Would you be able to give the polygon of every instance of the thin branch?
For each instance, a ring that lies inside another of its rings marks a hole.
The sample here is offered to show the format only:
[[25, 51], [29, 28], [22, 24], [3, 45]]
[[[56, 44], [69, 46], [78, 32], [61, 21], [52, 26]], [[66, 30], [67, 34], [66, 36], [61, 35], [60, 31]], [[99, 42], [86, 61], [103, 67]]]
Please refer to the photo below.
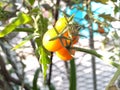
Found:
[[[52, 69], [52, 62], [53, 56], [53, 52], [51, 52], [51, 58], [50, 56], [51, 63], [49, 69], [49, 74], [48, 81], [47, 81], [49, 88], [51, 84]], [[54, 13], [55, 17], [54, 15], [55, 19], [54, 25], [55, 25], [55, 21], [56, 22], [58, 18], [59, 10], [58, 11], [59, 8], [60, 0], [57, 0], [56, 4], [55, 15]]]
[[[1, 68], [0, 69], [1, 73], [0, 71], [1, 75], [3, 75], [6, 81], [16, 83], [14, 84], [22, 85], [22, 81], [20, 80], [14, 79], [16, 78], [11, 77], [5, 66], [5, 63], [2, 56], [0, 54], [0, 66]], [[24, 86], [25, 90], [30, 90], [28, 86], [29, 85], [24, 84]]]
[[[23, 80], [23, 72], [22, 74], [18, 72], [18, 68], [20, 71], [19, 67], [18, 66], [17, 68], [16, 63], [18, 63], [16, 57], [16, 53], [11, 51], [10, 50], [11, 47], [6, 44], [5, 46], [4, 40], [0, 39], [0, 45], [3, 51], [6, 55], [7, 59], [12, 66], [15, 72], [20, 79]], [[10, 41], [6, 42], [9, 43], [9, 42]], [[24, 66], [24, 65], [21, 66], [25, 67]], [[19, 63], [21, 64], [23, 63]], [[18, 65], [20, 66], [22, 65], [20, 65]], [[20, 68], [21, 68], [22, 67], [20, 67]], [[23, 70], [22, 69], [22, 71], [23, 71]]]

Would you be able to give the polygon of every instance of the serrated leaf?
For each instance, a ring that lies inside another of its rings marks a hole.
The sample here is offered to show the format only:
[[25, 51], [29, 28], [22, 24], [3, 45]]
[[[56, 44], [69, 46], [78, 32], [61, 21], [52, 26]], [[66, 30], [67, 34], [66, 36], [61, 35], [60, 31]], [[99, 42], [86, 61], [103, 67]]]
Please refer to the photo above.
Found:
[[110, 0], [95, 0], [95, 2], [99, 2], [103, 4], [105, 4]]
[[111, 21], [116, 21], [118, 19], [116, 19], [109, 14], [104, 15], [106, 14], [100, 14], [99, 17], [101, 17], [108, 21], [113, 22]]
[[40, 70], [40, 68], [38, 68], [35, 73], [33, 81], [33, 85], [32, 90], [39, 90], [41, 89], [38, 89], [37, 82], [39, 76]]
[[29, 22], [30, 20], [31, 22], [31, 17], [28, 15], [24, 13], [19, 13], [17, 17], [15, 18], [17, 19], [15, 19], [3, 29], [0, 33], [0, 37], [4, 37], [6, 35], [10, 33], [14, 30], [15, 30], [15, 28], [23, 24], [25, 24]]
[[14, 47], [13, 46], [12, 50], [15, 50], [21, 47], [22, 46], [28, 41], [34, 37], [34, 34], [32, 34], [30, 35], [25, 37], [23, 41], [22, 41]]
[[33, 5], [35, 1], [36, 0], [28, 0], [31, 5]]

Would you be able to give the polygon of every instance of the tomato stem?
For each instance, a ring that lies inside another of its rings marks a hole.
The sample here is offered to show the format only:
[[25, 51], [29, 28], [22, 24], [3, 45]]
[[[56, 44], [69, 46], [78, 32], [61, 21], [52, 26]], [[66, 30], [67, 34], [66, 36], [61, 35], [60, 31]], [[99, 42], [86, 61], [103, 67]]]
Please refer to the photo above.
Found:
[[117, 80], [120, 75], [120, 65], [112, 78], [109, 83], [105, 90], [109, 90], [110, 87], [114, 85], [116, 80]]
[[101, 55], [102, 54], [98, 54], [95, 50], [82, 48], [78, 47], [72, 47], [69, 49], [75, 49], [77, 51], [84, 52], [95, 56], [99, 58], [109, 64], [117, 68], [119, 68], [120, 64], [117, 63], [113, 61], [109, 60]]
[[69, 90], [76, 90], [76, 69], [75, 60], [73, 58], [70, 62], [70, 85]]

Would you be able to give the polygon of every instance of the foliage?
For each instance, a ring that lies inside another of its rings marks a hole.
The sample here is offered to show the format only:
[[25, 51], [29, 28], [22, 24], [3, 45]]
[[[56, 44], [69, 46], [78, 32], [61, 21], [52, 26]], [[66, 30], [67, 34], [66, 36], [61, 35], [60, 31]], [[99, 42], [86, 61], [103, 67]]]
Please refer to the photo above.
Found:
[[[55, 2], [57, 3], [52, 2], [54, 0], [50, 0], [54, 6], [47, 5], [45, 1], [44, 3], [46, 4], [42, 4], [42, 0], [38, 0], [38, 3], [34, 0], [27, 0], [22, 2], [21, 4], [22, 6], [18, 8], [17, 9], [14, 2], [12, 5], [10, 3], [15, 1], [13, 0], [8, 1], [10, 0], [5, 1], [4, 0], [0, 1], [0, 18], [1, 24], [4, 28], [0, 30], [0, 43], [1, 41], [0, 47], [5, 46], [1, 43], [6, 42], [7, 44], [6, 39], [7, 37], [11, 38], [10, 35], [16, 33], [22, 32], [26, 32], [27, 36], [23, 38], [23, 40], [18, 44], [12, 48], [10, 47], [11, 53], [13, 49], [14, 50], [15, 50], [19, 49], [24, 46], [24, 44], [30, 41], [35, 51], [34, 53], [38, 59], [40, 67], [36, 71], [34, 75], [32, 90], [36, 90], [39, 88], [37, 85], [39, 74], [40, 73], [44, 74], [43, 75], [44, 80], [43, 84], [48, 85], [49, 88], [50, 86], [50, 90], [55, 90], [54, 84], [51, 83], [51, 81], [47, 81], [47, 77], [51, 78], [51, 77], [47, 72], [49, 67], [52, 63], [52, 61], [53, 53], [50, 52], [46, 50], [41, 42], [45, 33], [48, 29], [49, 27], [47, 26], [52, 25], [53, 28], [57, 28], [55, 26], [56, 21], [56, 17], [58, 18], [59, 11], [60, 9], [60, 5], [59, 1], [61, 1], [65, 3], [70, 3], [65, 5], [68, 6], [72, 9], [72, 5], [82, 3], [82, 8], [78, 6], [78, 10], [87, 12], [84, 18], [88, 23], [88, 26], [81, 24], [77, 23], [78, 26], [76, 26], [68, 20], [69, 21], [66, 22], [71, 24], [67, 24], [67, 28], [66, 26], [63, 31], [64, 31], [69, 28], [69, 29], [73, 29], [69, 26], [75, 26], [75, 30], [76, 29], [80, 31], [85, 29], [85, 28], [89, 29], [90, 37], [91, 41], [93, 41], [93, 34], [95, 31], [91, 29], [93, 22], [100, 26], [104, 29], [105, 28], [109, 29], [109, 27], [113, 28], [114, 30], [111, 35], [113, 39], [112, 49], [107, 52], [111, 52], [115, 55], [111, 55], [108, 60], [103, 56], [105, 55], [100, 54], [95, 50], [93, 46], [90, 46], [90, 49], [83, 48], [79, 47], [71, 47], [69, 48], [80, 52], [84, 52], [91, 55], [101, 59], [114, 67], [118, 69], [115, 74], [111, 80], [109, 85], [108, 86], [108, 87], [114, 84], [119, 75], [119, 69], [120, 65], [119, 62], [120, 54], [119, 52], [120, 48], [119, 46], [120, 42], [116, 43], [115, 40], [118, 41], [120, 37], [114, 27], [112, 27], [111, 22], [115, 21], [119, 21], [118, 19], [108, 14], [103, 13], [98, 15], [99, 18], [94, 17], [95, 15], [93, 11], [91, 9], [91, 2], [95, 2], [107, 5], [109, 0], [84, 0], [86, 1], [81, 0], [78, 2], [80, 0], [70, 0], [72, 1], [66, 0], [59, 0]], [[77, 85], [76, 78], [76, 72], [75, 59], [74, 59], [70, 61], [70, 86], [69, 90], [76, 90], [76, 83]], [[11, 79], [7, 81], [11, 81], [16, 85], [15, 89], [17, 86], [21, 86], [22, 88], [22, 84], [24, 89], [27, 90], [31, 90], [30, 84], [28, 88], [27, 83], [24, 82], [23, 76], [19, 77], [20, 76], [19, 73], [15, 73], [18, 75], [19, 79], [20, 80], [17, 80], [13, 78], [8, 75], [8, 78], [7, 76], [3, 74], [3, 75], [7, 80], [7, 78]], [[116, 5], [117, 0], [110, 0], [111, 2], [114, 6], [114, 13], [115, 15], [120, 12], [119, 11], [120, 6]], [[110, 30], [102, 34], [105, 38], [105, 39], [109, 37], [108, 36], [110, 32]], [[63, 33], [64, 32], [60, 32], [54, 39], [61, 38]], [[9, 63], [15, 68], [17, 65], [9, 62], [13, 60], [8, 61], [6, 60]], [[108, 44], [104, 41], [103, 42], [104, 47], [108, 45]], [[67, 18], [67, 14], [63, 11], [61, 12], [64, 13], [65, 18]], [[7, 10], [9, 8], [13, 9], [13, 11]], [[100, 18], [105, 19], [102, 21], [98, 19]], [[76, 16], [74, 15], [73, 15], [71, 19], [72, 19]], [[2, 51], [5, 52], [5, 49], [2, 48]], [[2, 58], [1, 61], [3, 60], [3, 64], [4, 64], [4, 60]], [[23, 62], [21, 60], [22, 65], [24, 66]], [[79, 34], [80, 38], [83, 36]], [[90, 43], [94, 44], [94, 41]], [[7, 69], [4, 67], [0, 67], [2, 68]], [[23, 69], [23, 74], [24, 72], [24, 67]], [[0, 66], [2, 66], [1, 62]], [[0, 56], [2, 57], [1, 53]], [[1, 78], [0, 81], [2, 82]], [[37, 3], [37, 5], [34, 4]], [[9, 38], [8, 41], [10, 41]], [[106, 90], [108, 90], [107, 87]], [[54, 19], [53, 21], [51, 20]], [[116, 58], [117, 55], [117, 60]], [[48, 71], [51, 72], [53, 71]]]

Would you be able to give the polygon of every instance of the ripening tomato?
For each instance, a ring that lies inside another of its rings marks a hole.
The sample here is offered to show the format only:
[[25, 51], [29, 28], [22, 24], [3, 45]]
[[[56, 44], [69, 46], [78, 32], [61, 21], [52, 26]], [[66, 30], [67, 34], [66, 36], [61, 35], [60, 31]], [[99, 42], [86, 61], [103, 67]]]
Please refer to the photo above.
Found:
[[67, 25], [68, 23], [68, 18], [62, 17], [58, 19], [55, 25], [55, 27], [57, 30], [61, 30], [62, 32], [63, 28], [64, 30]]
[[104, 29], [103, 28], [99, 26], [98, 28], [98, 32], [102, 34], [105, 33]]
[[[61, 38], [57, 38], [53, 40], [50, 40], [56, 37], [57, 35], [56, 31], [54, 29], [50, 29], [52, 30], [49, 30], [44, 34], [42, 42], [44, 47], [49, 51], [52, 51], [53, 52], [58, 50], [64, 46], [66, 45], [66, 39], [64, 38], [59, 39]], [[67, 38], [68, 37], [68, 33], [67, 32], [62, 35]]]
[[[68, 18], [62, 17], [63, 18], [59, 18], [56, 23], [55, 26], [55, 30], [54, 28], [50, 30], [49, 30], [44, 34], [42, 42], [44, 47], [49, 51], [55, 52], [56, 51], [64, 47], [72, 45], [76, 43], [77, 41], [78, 43], [78, 36], [73, 36], [73, 32], [74, 33], [73, 31], [75, 31], [75, 29], [70, 31], [68, 30], [65, 32], [64, 32], [62, 36], [59, 36], [63, 38], [57, 38], [53, 40], [50, 39], [52, 39], [56, 37], [57, 37], [58, 34], [57, 33], [58, 31], [59, 34], [64, 30], [68, 23]], [[67, 29], [70, 28], [69, 25]], [[72, 35], [72, 38], [69, 37], [71, 37]], [[57, 32], [56, 31], [57, 29]]]
[[60, 49], [61, 50], [56, 51], [56, 55], [62, 60], [67, 61], [72, 59], [73, 58], [72, 54], [73, 56], [75, 52], [74, 50], [68, 50], [68, 49], [64, 47]]
[[73, 36], [72, 39], [72, 44], [76, 44], [78, 41], [79, 40], [79, 36]]

